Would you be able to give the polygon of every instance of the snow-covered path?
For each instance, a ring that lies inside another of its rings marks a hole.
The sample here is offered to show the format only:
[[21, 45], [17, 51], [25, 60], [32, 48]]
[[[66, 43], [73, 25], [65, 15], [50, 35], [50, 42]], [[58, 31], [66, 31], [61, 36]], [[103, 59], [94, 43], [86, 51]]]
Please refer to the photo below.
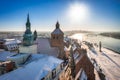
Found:
[[120, 59], [120, 55], [110, 50], [104, 48], [103, 47], [102, 52], [99, 52], [97, 48], [95, 49], [96, 53], [90, 50], [89, 49], [89, 54], [91, 58], [94, 58], [101, 67], [103, 71], [105, 74], [107, 80], [120, 80], [120, 61], [119, 63]]

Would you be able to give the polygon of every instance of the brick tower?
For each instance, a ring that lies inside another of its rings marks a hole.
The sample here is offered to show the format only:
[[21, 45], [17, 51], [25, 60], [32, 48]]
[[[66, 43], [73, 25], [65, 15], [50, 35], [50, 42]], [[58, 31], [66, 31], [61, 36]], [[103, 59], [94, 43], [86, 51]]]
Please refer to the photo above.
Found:
[[64, 51], [64, 40], [63, 42], [64, 38], [64, 34], [60, 28], [60, 25], [58, 21], [57, 21], [56, 25], [56, 29], [51, 33], [51, 46], [54, 47], [58, 47], [59, 49], [59, 56], [57, 57], [63, 58], [64, 56], [63, 57]]

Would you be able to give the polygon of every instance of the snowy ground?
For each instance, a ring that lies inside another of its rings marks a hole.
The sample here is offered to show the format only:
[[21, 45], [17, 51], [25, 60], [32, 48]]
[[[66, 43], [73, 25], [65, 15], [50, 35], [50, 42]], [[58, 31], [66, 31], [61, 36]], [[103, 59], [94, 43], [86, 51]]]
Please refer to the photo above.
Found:
[[89, 54], [90, 57], [95, 59], [102, 69], [105, 74], [107, 80], [120, 80], [120, 54], [114, 52], [110, 50], [104, 48], [103, 47], [102, 52], [99, 52], [97, 48], [93, 49], [95, 50], [91, 50], [90, 49]]
[[43, 38], [39, 38], [38, 40], [37, 38], [37, 52], [40, 53], [46, 54], [57, 57], [58, 55], [58, 48], [54, 47], [52, 47], [51, 48], [49, 39], [45, 38], [47, 39]]

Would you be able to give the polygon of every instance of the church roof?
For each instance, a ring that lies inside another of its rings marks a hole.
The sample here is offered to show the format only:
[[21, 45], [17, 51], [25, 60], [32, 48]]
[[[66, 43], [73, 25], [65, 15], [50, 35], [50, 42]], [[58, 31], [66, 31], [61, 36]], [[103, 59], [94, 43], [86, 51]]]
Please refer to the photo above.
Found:
[[32, 33], [28, 28], [25, 32], [25, 34], [32, 34]]
[[25, 34], [32, 34], [30, 27], [31, 29], [30, 25], [31, 27], [31, 25], [29, 17], [29, 12], [27, 16], [26, 29]]
[[29, 13], [28, 12], [27, 19], [27, 23], [30, 23], [29, 17]]
[[59, 27], [60, 25], [58, 21], [57, 21], [56, 25], [56, 29], [51, 33], [54, 34], [64, 34], [60, 28]]
[[65, 34], [60, 30], [62, 29], [56, 29], [51, 33], [54, 34]]

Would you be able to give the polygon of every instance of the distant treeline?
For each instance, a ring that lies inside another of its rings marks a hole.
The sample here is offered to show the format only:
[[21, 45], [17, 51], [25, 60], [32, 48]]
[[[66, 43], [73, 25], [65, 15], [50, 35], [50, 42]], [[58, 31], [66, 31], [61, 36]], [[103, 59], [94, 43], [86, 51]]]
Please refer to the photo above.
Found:
[[72, 30], [70, 31], [64, 31], [64, 34], [70, 36], [77, 33], [94, 33], [92, 31], [88, 31], [80, 30]]
[[100, 35], [101, 35], [114, 38], [119, 39], [120, 39], [120, 32], [106, 32], [104, 33], [100, 33]]

